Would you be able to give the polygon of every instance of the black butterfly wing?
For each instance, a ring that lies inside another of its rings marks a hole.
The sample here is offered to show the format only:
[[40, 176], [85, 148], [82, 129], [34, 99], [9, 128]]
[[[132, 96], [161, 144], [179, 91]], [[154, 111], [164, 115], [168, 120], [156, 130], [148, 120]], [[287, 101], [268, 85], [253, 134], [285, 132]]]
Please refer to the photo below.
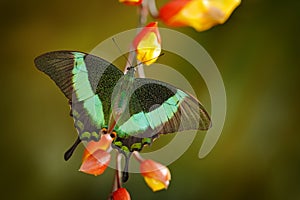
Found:
[[41, 55], [35, 59], [35, 64], [38, 69], [48, 75], [57, 85], [64, 94], [69, 100], [71, 107], [71, 114], [74, 118], [74, 123], [81, 140], [99, 140], [99, 132], [101, 128], [107, 126], [109, 119], [111, 104], [111, 95], [118, 80], [124, 75], [123, 72], [110, 63], [98, 57], [86, 53], [71, 51], [54, 51]]
[[128, 107], [117, 124], [117, 131], [121, 133], [116, 143], [118, 147], [125, 146], [131, 151], [136, 150], [141, 150], [144, 144], [148, 144], [152, 142], [152, 140], [162, 134], [178, 132], [188, 130], [206, 130], [210, 128], [211, 124], [210, 118], [206, 110], [198, 100], [185, 92], [169, 84], [157, 80], [136, 78], [134, 82], [134, 88], [129, 101]]

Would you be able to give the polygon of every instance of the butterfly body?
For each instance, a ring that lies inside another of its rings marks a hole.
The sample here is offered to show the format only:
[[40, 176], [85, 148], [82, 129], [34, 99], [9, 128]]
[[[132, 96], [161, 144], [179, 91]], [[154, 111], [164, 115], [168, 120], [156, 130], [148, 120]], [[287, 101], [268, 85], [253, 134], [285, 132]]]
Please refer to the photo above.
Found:
[[[113, 65], [101, 58], [86, 53], [71, 51], [56, 51], [43, 54], [35, 59], [35, 63], [38, 69], [49, 75], [68, 99], [71, 107], [71, 115], [74, 119], [74, 124], [78, 132], [79, 138], [75, 143], [77, 145], [79, 141], [97, 141], [101, 138], [101, 134], [105, 134], [115, 132], [116, 135], [112, 143], [113, 147], [126, 154], [130, 154], [131, 151], [141, 151], [144, 145], [149, 144], [161, 134], [173, 133], [188, 130], [206, 130], [210, 127], [211, 123], [209, 116], [198, 100], [185, 92], [169, 84], [156, 80], [144, 78], [135, 78], [134, 73], [135, 69], [131, 66], [125, 74]], [[72, 154], [73, 149], [68, 155]]]
[[132, 67], [130, 67], [125, 75], [120, 78], [117, 83], [115, 87], [115, 89], [112, 95], [112, 114], [114, 114], [117, 118], [125, 111], [126, 107], [127, 106], [130, 99], [130, 96], [127, 94], [131, 94], [134, 82], [135, 77], [134, 76], [135, 69]]

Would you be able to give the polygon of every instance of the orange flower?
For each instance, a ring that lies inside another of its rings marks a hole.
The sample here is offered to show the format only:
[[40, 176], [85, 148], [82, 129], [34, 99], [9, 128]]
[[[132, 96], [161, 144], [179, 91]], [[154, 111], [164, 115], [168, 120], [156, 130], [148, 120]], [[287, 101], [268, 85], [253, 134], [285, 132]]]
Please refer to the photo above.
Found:
[[131, 198], [130, 199], [130, 194], [128, 192], [125, 188], [119, 188], [118, 190], [114, 191], [112, 197], [113, 195], [113, 200], [130, 200]]
[[109, 148], [112, 141], [112, 138], [111, 138], [108, 133], [107, 135], [102, 135], [101, 139], [100, 140], [96, 142], [92, 141], [88, 143], [84, 152], [83, 157], [83, 162], [79, 170], [85, 173], [95, 175], [95, 176], [99, 175], [103, 173], [107, 167], [110, 161], [111, 156], [106, 150]]
[[165, 166], [152, 160], [143, 160], [141, 163], [140, 167], [140, 171], [141, 173], [144, 177], [145, 181], [148, 185], [153, 191], [153, 192], [168, 188], [169, 182], [171, 179], [171, 175], [169, 169]]
[[120, 0], [118, 1], [127, 5], [140, 5], [142, 2], [142, 0]]
[[190, 26], [194, 28], [198, 31], [203, 31], [208, 29], [218, 24], [223, 24], [230, 16], [236, 7], [240, 4], [241, 0], [173, 0], [162, 7], [159, 12], [159, 18], [165, 23], [170, 26]]
[[104, 134], [106, 135], [102, 135], [100, 140], [96, 142], [95, 141], [91, 141], [86, 145], [85, 150], [83, 156], [83, 161], [91, 154], [96, 151], [100, 149], [106, 151], [110, 146], [113, 139], [111, 138], [109, 134]]
[[161, 40], [157, 25], [157, 22], [151, 22], [141, 30], [141, 31], [135, 38], [133, 42], [133, 47], [136, 49], [137, 59], [143, 63], [147, 65], [149, 65], [155, 62], [160, 54], [161, 50]]
[[111, 155], [107, 152], [103, 150], [100, 149], [86, 157], [81, 166], [79, 170], [85, 173], [95, 175], [95, 176], [100, 175], [104, 172], [108, 165], [110, 161]]

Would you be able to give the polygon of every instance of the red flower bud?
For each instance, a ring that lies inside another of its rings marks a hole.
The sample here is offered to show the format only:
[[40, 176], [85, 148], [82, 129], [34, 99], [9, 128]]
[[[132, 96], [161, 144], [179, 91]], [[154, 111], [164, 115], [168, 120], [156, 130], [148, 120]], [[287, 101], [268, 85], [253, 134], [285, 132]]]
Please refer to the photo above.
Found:
[[130, 200], [131, 198], [130, 199], [130, 194], [128, 192], [125, 188], [121, 188], [117, 189], [115, 192], [114, 190], [112, 197], [113, 195], [113, 200]]
[[140, 5], [142, 2], [142, 0], [120, 0], [118, 1], [127, 5]]

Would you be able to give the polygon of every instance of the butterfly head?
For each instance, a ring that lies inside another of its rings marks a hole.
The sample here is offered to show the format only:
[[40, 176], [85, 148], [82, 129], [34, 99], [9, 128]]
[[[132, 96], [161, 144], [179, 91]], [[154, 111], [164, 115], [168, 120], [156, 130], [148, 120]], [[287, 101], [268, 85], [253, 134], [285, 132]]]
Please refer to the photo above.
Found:
[[[114, 141], [117, 136], [117, 133], [115, 131], [111, 131], [113, 132], [109, 133], [111, 138], [112, 138]], [[101, 130], [102, 134], [108, 134], [108, 130], [106, 128], [102, 128]]]
[[129, 71], [135, 68], [135, 66], [129, 66], [128, 68], [127, 66], [127, 71]]
[[114, 131], [109, 131], [105, 128], [102, 128], [101, 130], [102, 134], [110, 134], [110, 136], [113, 140], [112, 143], [112, 147], [125, 155], [127, 155], [134, 151], [141, 151], [144, 146], [147, 145], [151, 144], [153, 139], [149, 137], [144, 137], [146, 138], [141, 137], [137, 137], [131, 136], [122, 132], [113, 130]]

